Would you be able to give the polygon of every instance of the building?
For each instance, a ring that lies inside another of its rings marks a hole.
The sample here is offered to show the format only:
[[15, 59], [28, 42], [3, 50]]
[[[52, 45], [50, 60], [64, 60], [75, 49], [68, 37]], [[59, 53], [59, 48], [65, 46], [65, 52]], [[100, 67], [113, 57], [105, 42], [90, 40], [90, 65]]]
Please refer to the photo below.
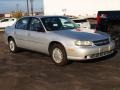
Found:
[[105, 10], [120, 10], [120, 4], [119, 0], [43, 0], [44, 4], [43, 2], [44, 6], [43, 4], [44, 8], [44, 14], [47, 15], [66, 15], [64, 14], [68, 15], [81, 16], [91, 16], [91, 17], [96, 15], [98, 11]]
[[4, 13], [4, 17], [9, 18], [11, 17], [11, 14], [10, 13], [6, 13], [5, 15]]
[[9, 13], [2, 13], [4, 14], [0, 14], [0, 18], [5, 18], [3, 17], [7, 18], [11, 17], [11, 14]]
[[3, 18], [4, 16], [4, 14], [0, 14], [0, 18]]

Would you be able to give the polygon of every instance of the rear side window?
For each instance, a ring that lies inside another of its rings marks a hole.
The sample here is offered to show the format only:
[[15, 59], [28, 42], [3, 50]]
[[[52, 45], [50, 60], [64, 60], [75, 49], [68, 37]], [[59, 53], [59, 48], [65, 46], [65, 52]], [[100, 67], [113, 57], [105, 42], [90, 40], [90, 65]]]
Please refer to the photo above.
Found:
[[24, 18], [20, 19], [16, 24], [15, 27], [16, 29], [20, 29], [27, 30], [28, 26], [29, 18]]

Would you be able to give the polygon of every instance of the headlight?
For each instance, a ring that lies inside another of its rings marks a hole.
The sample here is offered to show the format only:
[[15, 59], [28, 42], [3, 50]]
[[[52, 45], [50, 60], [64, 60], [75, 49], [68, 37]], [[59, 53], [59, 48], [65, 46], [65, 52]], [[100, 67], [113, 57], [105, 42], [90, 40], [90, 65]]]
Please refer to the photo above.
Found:
[[92, 42], [88, 41], [75, 41], [75, 45], [80, 46], [92, 46], [94, 44]]

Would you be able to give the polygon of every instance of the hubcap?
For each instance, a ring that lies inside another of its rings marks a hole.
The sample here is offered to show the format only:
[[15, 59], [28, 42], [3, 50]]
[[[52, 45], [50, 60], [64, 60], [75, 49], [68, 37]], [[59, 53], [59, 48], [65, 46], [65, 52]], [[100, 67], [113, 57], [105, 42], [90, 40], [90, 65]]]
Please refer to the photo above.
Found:
[[59, 48], [55, 48], [53, 51], [53, 52], [52, 56], [55, 62], [58, 63], [62, 62], [63, 57], [63, 53], [62, 52]]
[[9, 44], [10, 50], [13, 51], [15, 50], [15, 46], [14, 41], [10, 41]]

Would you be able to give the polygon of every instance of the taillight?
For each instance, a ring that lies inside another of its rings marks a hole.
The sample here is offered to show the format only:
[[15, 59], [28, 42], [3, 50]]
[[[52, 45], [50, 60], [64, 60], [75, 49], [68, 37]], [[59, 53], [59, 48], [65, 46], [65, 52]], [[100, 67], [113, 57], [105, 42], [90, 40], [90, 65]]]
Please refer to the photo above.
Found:
[[101, 19], [100, 15], [97, 15], [97, 24], [100, 23], [100, 19]]

